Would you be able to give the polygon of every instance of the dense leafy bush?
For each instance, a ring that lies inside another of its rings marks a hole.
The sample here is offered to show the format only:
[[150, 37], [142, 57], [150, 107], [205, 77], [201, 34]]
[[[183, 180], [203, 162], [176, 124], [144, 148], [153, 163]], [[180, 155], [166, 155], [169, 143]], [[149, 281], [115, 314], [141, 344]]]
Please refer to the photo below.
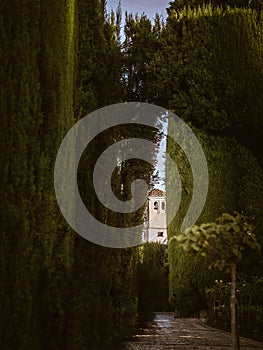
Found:
[[169, 311], [168, 292], [168, 267], [167, 246], [156, 243], [145, 243], [140, 249], [141, 258], [138, 267], [138, 280], [139, 314], [141, 321], [149, 318], [154, 311]]
[[[263, 308], [262, 306], [263, 302], [262, 298], [263, 292], [263, 281], [262, 277], [240, 275], [237, 284], [238, 308], [238, 321], [240, 333], [242, 336], [251, 337], [262, 341], [263, 327]], [[219, 327], [225, 330], [230, 330], [230, 310], [229, 308], [230, 302], [229, 298], [230, 294], [230, 283], [225, 280], [216, 280], [213, 286], [206, 288], [206, 293], [209, 307], [208, 310], [208, 324]]]

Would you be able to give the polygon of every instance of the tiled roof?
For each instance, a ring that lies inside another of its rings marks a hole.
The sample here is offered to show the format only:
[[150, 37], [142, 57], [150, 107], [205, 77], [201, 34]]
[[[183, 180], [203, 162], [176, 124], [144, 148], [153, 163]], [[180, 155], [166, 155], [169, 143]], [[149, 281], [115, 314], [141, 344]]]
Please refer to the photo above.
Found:
[[159, 189], [154, 189], [149, 192], [149, 196], [156, 197], [164, 197], [166, 193], [163, 191]]

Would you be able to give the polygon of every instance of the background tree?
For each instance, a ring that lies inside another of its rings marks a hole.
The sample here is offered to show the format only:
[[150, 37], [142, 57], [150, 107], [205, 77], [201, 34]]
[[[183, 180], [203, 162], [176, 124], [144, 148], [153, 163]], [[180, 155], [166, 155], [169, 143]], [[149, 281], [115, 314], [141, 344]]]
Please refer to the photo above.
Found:
[[136, 15], [126, 13], [126, 18], [124, 31], [125, 35], [125, 40], [123, 44], [123, 58], [122, 79], [124, 90], [124, 101], [131, 101], [150, 102], [152, 99], [152, 95], [154, 92], [151, 88], [151, 74], [148, 74], [147, 68], [154, 54], [158, 49], [158, 40], [163, 24], [159, 15], [157, 13], [153, 24], [146, 15], [139, 16], [137, 13]]
[[204, 5], [205, 4], [210, 4], [215, 7], [221, 7], [225, 9], [229, 6], [232, 7], [246, 8], [250, 8], [255, 9], [260, 11], [262, 8], [262, 0], [176, 0], [169, 3], [170, 6], [167, 9], [169, 15], [172, 11], [178, 11], [185, 7], [189, 7], [193, 8]]

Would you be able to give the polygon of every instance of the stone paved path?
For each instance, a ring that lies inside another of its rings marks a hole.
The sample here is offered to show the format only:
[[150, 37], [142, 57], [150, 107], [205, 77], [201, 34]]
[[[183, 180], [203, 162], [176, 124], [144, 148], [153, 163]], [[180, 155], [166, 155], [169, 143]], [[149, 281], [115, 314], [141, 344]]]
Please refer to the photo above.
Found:
[[[154, 321], [149, 323], [145, 329], [141, 329], [130, 341], [126, 342], [125, 350], [231, 350], [231, 339], [230, 334], [207, 326], [200, 319], [184, 319], [176, 318], [175, 320], [173, 313], [156, 313]], [[263, 343], [256, 342], [252, 340], [241, 338], [241, 349], [244, 350], [263, 350]]]

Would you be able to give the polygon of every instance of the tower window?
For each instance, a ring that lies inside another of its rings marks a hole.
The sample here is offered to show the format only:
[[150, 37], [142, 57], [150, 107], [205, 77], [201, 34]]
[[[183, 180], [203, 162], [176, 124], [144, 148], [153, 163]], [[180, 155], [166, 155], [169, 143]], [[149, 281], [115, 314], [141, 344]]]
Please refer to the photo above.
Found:
[[158, 201], [154, 202], [154, 209], [157, 210], [158, 210], [158, 202], [156, 202]]
[[163, 237], [164, 235], [164, 233], [162, 232], [158, 232], [157, 236], [159, 237]]
[[165, 210], [165, 202], [163, 200], [162, 205], [162, 210]]

